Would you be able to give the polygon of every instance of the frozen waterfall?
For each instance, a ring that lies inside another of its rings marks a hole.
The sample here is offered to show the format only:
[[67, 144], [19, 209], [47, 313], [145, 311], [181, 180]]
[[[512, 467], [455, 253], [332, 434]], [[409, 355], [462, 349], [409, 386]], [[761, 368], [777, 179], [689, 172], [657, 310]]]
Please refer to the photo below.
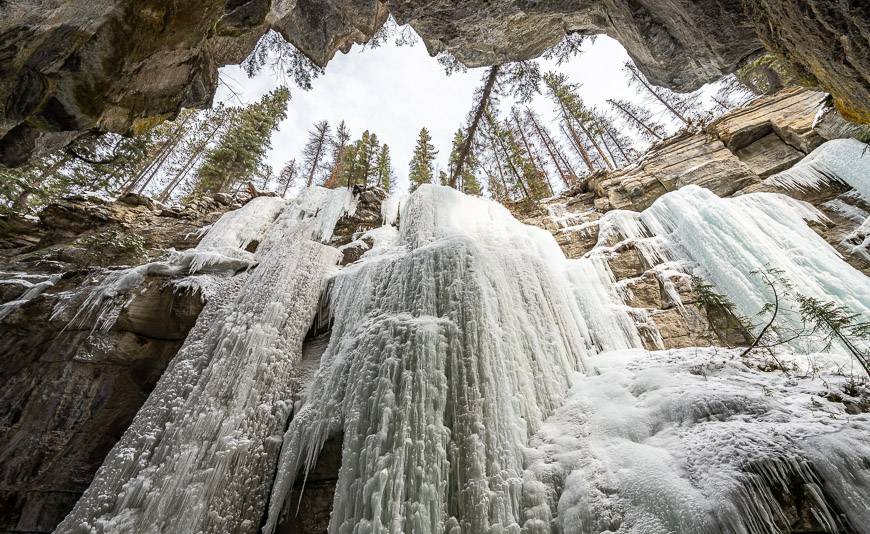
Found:
[[[824, 216], [810, 205], [778, 193], [754, 193], [731, 198], [720, 198], [708, 190], [692, 185], [662, 196], [644, 212], [611, 211], [602, 218], [600, 240], [604, 242], [615, 234], [634, 241], [650, 266], [666, 261], [682, 261], [689, 272], [696, 270], [734, 303], [739, 313], [752, 319], [774, 297], [764, 279], [752, 271], [775, 269], [781, 271], [781, 277], [805, 295], [836, 303], [864, 317], [870, 316], [870, 285], [866, 276], [844, 261], [838, 252], [807, 225], [808, 221], [823, 222]], [[785, 310], [777, 316], [778, 325], [792, 331], [801, 329], [802, 323], [794, 302], [784, 301]], [[822, 348], [811, 344], [797, 349], [813, 351]]]
[[567, 260], [549, 232], [518, 223], [503, 206], [444, 187], [423, 185], [402, 205], [400, 231], [381, 232], [393, 245], [378, 244], [359, 263], [341, 271], [331, 280], [330, 307], [334, 323], [331, 340], [306, 402], [287, 430], [265, 532], [273, 531], [285, 507], [294, 514], [296, 503], [286, 502], [291, 487], [316, 463], [319, 450], [330, 435], [343, 435], [342, 457], [329, 532], [519, 532], [525, 520], [522, 491], [524, 451], [529, 438], [561, 403], [573, 375], [595, 351], [587, 317], [598, 313], [597, 334], [613, 348], [639, 347], [639, 340], [620, 326], [631, 321], [602, 297], [610, 294], [599, 287], [607, 281]]
[[[870, 521], [861, 500], [870, 486], [868, 420], [847, 415], [845, 406], [824, 400], [830, 386], [846, 379], [830, 371], [845, 360], [839, 355], [795, 351], [779, 356], [796, 367], [812, 361], [803, 379], [759, 371], [759, 360], [734, 358], [739, 351], [711, 347], [647, 352], [605, 260], [619, 240], [631, 240], [649, 265], [701, 274], [751, 316], [765, 303], [767, 286], [750, 271], [771, 265], [804, 291], [868, 315], [870, 291], [867, 281], [806, 224], [824, 219], [812, 206], [778, 194], [760, 193], [724, 199], [694, 185], [666, 194], [643, 213], [612, 211], [600, 220], [599, 246], [584, 259], [568, 260], [549, 231], [519, 223], [504, 206], [445, 187], [425, 184], [408, 197], [393, 196], [381, 204], [383, 226], [352, 237], [367, 244], [361, 259], [338, 270], [339, 250], [327, 245], [338, 219], [356, 209], [350, 190], [309, 189], [298, 199], [261, 201], [224, 216], [195, 248], [151, 265], [147, 274], [203, 272], [212, 287], [208, 303], [175, 359], [58, 532], [274, 532], [297, 507], [294, 491], [302, 491], [328, 439], [342, 444], [328, 532], [337, 533], [419, 533], [638, 534], [775, 532], [785, 519], [783, 497], [798, 486], [817, 523], [829, 532]], [[300, 387], [303, 340], [314, 322], [321, 357], [314, 379]]]
[[201, 245], [211, 254], [243, 256], [241, 248], [266, 233], [253, 258], [257, 268], [217, 282], [221, 290], [215, 291], [181, 349], [118, 444], [111, 450], [90, 487], [58, 528], [56, 532], [256, 532], [264, 509], [281, 440], [292, 406], [287, 403], [293, 371], [301, 356], [302, 341], [312, 320], [325, 281], [340, 257], [336, 250], [319, 242], [329, 237], [338, 218], [354, 206], [350, 191], [314, 188], [295, 201], [254, 202], [236, 212], [227, 215], [208, 232]]

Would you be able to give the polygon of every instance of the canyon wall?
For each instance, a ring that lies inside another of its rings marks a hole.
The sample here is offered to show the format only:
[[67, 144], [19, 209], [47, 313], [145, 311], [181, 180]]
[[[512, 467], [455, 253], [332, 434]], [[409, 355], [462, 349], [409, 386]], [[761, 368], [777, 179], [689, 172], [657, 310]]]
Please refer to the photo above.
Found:
[[867, 8], [856, 0], [834, 4], [817, 0], [705, 0], [701, 1], [603, 0], [529, 2], [501, 0], [484, 4], [475, 1], [281, 0], [198, 0], [179, 6], [159, 1], [105, 0], [84, 3], [59, 0], [40, 2], [27, 1], [0, 3], [0, 163], [20, 165], [34, 153], [63, 147], [85, 131], [142, 132], [186, 107], [208, 107], [216, 89], [218, 66], [241, 61], [268, 28], [279, 32], [319, 65], [325, 65], [336, 52], [370, 39], [391, 13], [400, 23], [408, 23], [420, 34], [431, 54], [448, 51], [469, 67], [535, 58], [570, 32], [611, 35], [622, 43], [640, 68], [653, 82], [686, 92], [732, 71], [768, 47], [794, 63], [808, 84], [817, 84], [831, 93], [845, 117], [857, 122], [870, 122], [870, 67]]
[[[3, 219], [0, 241], [2, 307], [0, 311], [0, 356], [5, 361], [0, 422], [0, 530], [48, 532], [69, 512], [175, 355], [209, 297], [207, 288], [179, 284], [181, 275], [149, 274], [139, 286], [119, 290], [110, 300], [123, 305], [113, 325], [105, 331], [94, 316], [87, 321], [72, 321], [86, 304], [87, 290], [123, 265], [139, 265], [162, 254], [165, 248], [188, 249], [196, 244], [203, 230], [222, 214], [248, 200], [221, 195], [179, 210], [159, 205], [144, 197], [130, 195], [114, 203], [81, 196], [50, 205], [41, 213], [39, 221]], [[856, 268], [870, 274], [865, 236], [859, 226], [870, 214], [870, 207], [846, 185], [833, 183], [816, 190], [796, 191], [765, 183], [766, 178], [795, 164], [827, 139], [850, 134], [850, 126], [832, 112], [813, 125], [823, 94], [799, 89], [789, 89], [724, 115], [702, 132], [677, 136], [658, 144], [638, 163], [626, 169], [596, 175], [559, 197], [537, 204], [519, 204], [511, 208], [518, 218], [552, 232], [568, 259], [598, 254], [610, 272], [645, 347], [653, 350], [685, 347], [745, 345], [750, 339], [729, 310], [704, 301], [687, 277], [652, 263], [636, 242], [599, 239], [602, 218], [619, 211], [638, 212], [650, 207], [660, 196], [685, 186], [700, 185], [727, 199], [758, 191], [776, 191], [810, 202], [828, 218], [811, 226]], [[279, 532], [321, 532], [328, 518], [337, 477], [341, 444], [329, 441], [316, 469], [310, 473], [301, 515], [289, 515]], [[379, 227], [386, 212], [383, 191], [357, 192], [356, 210], [338, 220], [330, 244], [341, 251], [341, 265], [352, 264], [376, 244], [362, 233]], [[326, 346], [331, 320], [326, 313], [317, 318], [303, 346], [295, 401], [300, 400]], [[291, 489], [290, 500], [296, 503], [301, 491]]]

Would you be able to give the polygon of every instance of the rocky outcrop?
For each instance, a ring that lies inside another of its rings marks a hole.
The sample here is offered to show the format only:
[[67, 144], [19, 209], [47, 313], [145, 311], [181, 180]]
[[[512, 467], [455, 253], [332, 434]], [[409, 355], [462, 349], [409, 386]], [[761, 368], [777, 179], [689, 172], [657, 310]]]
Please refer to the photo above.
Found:
[[182, 211], [159, 206], [143, 198], [128, 195], [123, 202], [109, 202], [96, 198], [69, 198], [45, 208], [38, 223], [26, 219], [5, 225], [0, 233], [0, 295], [3, 303], [15, 300], [37, 283], [49, 281], [51, 285], [35, 298], [5, 311], [0, 305], [0, 380], [3, 384], [0, 401], [0, 531], [50, 532], [67, 513], [87, 486], [109, 450], [122, 435], [186, 337], [204, 304], [204, 295], [197, 291], [177, 291], [164, 277], [149, 278], [133, 295], [110, 331], [95, 330], [94, 320], [70, 325], [70, 320], [80, 308], [85, 294], [74, 290], [103, 276], [99, 265], [140, 264], [170, 247], [188, 248], [196, 243], [199, 230], [229, 208], [208, 199]]
[[471, 66], [534, 58], [561, 40], [567, 32], [605, 33], [619, 40], [651, 81], [679, 90], [690, 90], [733, 70], [766, 48], [782, 53], [803, 71], [808, 84], [817, 83], [830, 92], [847, 119], [870, 122], [870, 74], [867, 10], [846, 3], [835, 6], [821, 0], [671, 0], [604, 0], [529, 2], [518, 0], [473, 1], [365, 0], [194, 0], [176, 6], [157, 1], [112, 0], [103, 2], [27, 1], [0, 4], [0, 147], [0, 162], [9, 165], [21, 164], [35, 152], [62, 147], [86, 131], [142, 132], [186, 107], [206, 107], [217, 87], [217, 67], [242, 60], [268, 28], [277, 30], [319, 65], [325, 65], [338, 50], [347, 51], [353, 43], [365, 42], [382, 26], [389, 12], [418, 31], [432, 54], [446, 50]]
[[[814, 126], [818, 110], [826, 94], [790, 87], [772, 96], [757, 99], [747, 106], [727, 113], [708, 126], [704, 132], [681, 134], [658, 144], [638, 163], [625, 169], [592, 175], [585, 184], [547, 202], [543, 207], [514, 206], [513, 211], [521, 218], [551, 231], [568, 257], [581, 258], [594, 250], [604, 260], [634, 318], [646, 347], [652, 349], [710, 345], [733, 346], [745, 344], [750, 339], [743, 326], [727, 309], [702, 297], [689, 276], [650, 264], [632, 242], [599, 241], [599, 219], [612, 209], [642, 211], [667, 192], [692, 184], [706, 188], [723, 197], [761, 191], [779, 192], [810, 203], [825, 215], [826, 221], [811, 224], [812, 228], [842, 254], [844, 259], [857, 269], [870, 275], [870, 256], [860, 224], [870, 216], [870, 206], [845, 185], [836, 183], [809, 190], [787, 190], [764, 182], [764, 178], [792, 166], [827, 139], [856, 133], [851, 127], [845, 127], [835, 111]], [[672, 296], [675, 292], [679, 296], [678, 303]]]

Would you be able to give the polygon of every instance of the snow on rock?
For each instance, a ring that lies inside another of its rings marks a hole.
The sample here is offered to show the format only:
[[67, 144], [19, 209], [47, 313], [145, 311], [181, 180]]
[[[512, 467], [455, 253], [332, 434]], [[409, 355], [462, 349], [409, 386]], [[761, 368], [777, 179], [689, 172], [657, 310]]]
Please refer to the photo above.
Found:
[[526, 508], [525, 532], [536, 533], [560, 532], [567, 534], [608, 532], [626, 534], [789, 532], [803, 520], [832, 533], [848, 531], [845, 522], [858, 529], [870, 524], [870, 511], [866, 499], [870, 491], [870, 416], [847, 411], [846, 376], [833, 372], [845, 364], [838, 355], [778, 355], [782, 364], [798, 369], [792, 374], [758, 371], [763, 359], [738, 359], [739, 349], [691, 348], [654, 352], [635, 350], [607, 352], [590, 359], [587, 375], [577, 374], [566, 402], [542, 425], [526, 452], [523, 497]]
[[[255, 254], [256, 267], [232, 277], [214, 278], [209, 284], [219, 284], [184, 344], [126, 432], [107, 457], [87, 490], [56, 532], [148, 533], [153, 532], [256, 532], [265, 507], [282, 434], [292, 410], [293, 371], [301, 358], [302, 342], [314, 316], [323, 286], [340, 256], [337, 250], [318, 241], [328, 240], [338, 218], [351, 203], [344, 191], [310, 190], [275, 213], [273, 201], [259, 202], [262, 212], [244, 214], [247, 223], [216, 224], [209, 232], [219, 232], [206, 242], [241, 246], [266, 233]], [[272, 218], [278, 212], [278, 220], [266, 227], [259, 221]], [[252, 224], [259, 230], [251, 231], [246, 225]]]
[[870, 145], [852, 138], [845, 138], [827, 141], [790, 168], [768, 178], [765, 183], [795, 190], [817, 190], [830, 181], [837, 181], [847, 184], [859, 192], [865, 199], [870, 200]]
[[[650, 265], [673, 260], [688, 262], [733, 302], [741, 316], [754, 317], [773, 297], [764, 279], [752, 271], [775, 269], [802, 294], [838, 304], [861, 316], [870, 316], [870, 285], [865, 275], [845, 262], [837, 251], [807, 225], [807, 221], [820, 221], [824, 216], [810, 205], [777, 193], [754, 193], [732, 198], [720, 198], [708, 190], [691, 185], [662, 196], [643, 213], [611, 211], [601, 219], [602, 237], [615, 232], [633, 240]], [[801, 330], [802, 323], [794, 302], [786, 301], [780, 303], [787, 309], [778, 315], [778, 325], [793, 330]], [[802, 350], [812, 350], [813, 346], [803, 346]]]
[[286, 502], [290, 490], [316, 464], [318, 453], [329, 436], [343, 434], [342, 459], [330, 522], [330, 532], [519, 532], [522, 522], [523, 451], [529, 438], [561, 403], [572, 376], [601, 343], [612, 349], [641, 346], [636, 332], [624, 327], [631, 320], [613, 306], [606, 280], [586, 264], [566, 260], [550, 232], [518, 223], [505, 208], [495, 202], [464, 195], [448, 187], [423, 185], [401, 205], [400, 232], [382, 231], [362, 260], [340, 271], [330, 282], [330, 307], [334, 323], [331, 339], [307, 399], [287, 430], [264, 532], [273, 532], [282, 513], [295, 513], [296, 503]]

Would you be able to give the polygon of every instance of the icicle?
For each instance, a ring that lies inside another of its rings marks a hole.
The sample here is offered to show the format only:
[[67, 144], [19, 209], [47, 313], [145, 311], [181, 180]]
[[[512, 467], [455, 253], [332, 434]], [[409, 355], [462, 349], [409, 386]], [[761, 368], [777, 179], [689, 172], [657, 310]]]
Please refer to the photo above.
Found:
[[397, 226], [400, 212], [402, 205], [407, 201], [408, 193], [404, 191], [400, 192], [392, 193], [385, 199], [381, 205], [382, 220], [383, 226]]
[[[670, 252], [700, 267], [713, 285], [735, 303], [738, 313], [753, 318], [773, 297], [763, 278], [751, 272], [774, 268], [802, 294], [828, 301], [833, 301], [863, 316], [870, 316], [870, 285], [863, 274], [847, 264], [836, 251], [807, 225], [806, 221], [822, 221], [824, 216], [810, 205], [776, 193], [756, 193], [725, 199], [697, 186], [687, 186], [661, 197], [649, 208], [640, 215], [640, 221], [654, 234], [664, 239]], [[800, 330], [803, 326], [794, 302], [781, 301], [785, 309], [777, 317], [779, 325], [790, 330]]]
[[765, 183], [795, 190], [819, 190], [825, 184], [832, 182], [839, 182], [849, 185], [859, 192], [865, 199], [870, 200], [870, 145], [851, 138], [828, 140], [792, 167], [768, 178]]
[[[220, 284], [179, 352], [118, 444], [112, 449], [91, 485], [56, 532], [255, 532], [263, 515], [282, 434], [291, 411], [295, 368], [301, 359], [302, 341], [313, 318], [325, 280], [333, 271], [340, 254], [333, 248], [318, 243], [314, 238], [328, 240], [335, 222], [349, 203], [345, 193], [324, 190], [310, 193], [285, 207], [256, 251], [256, 268], [233, 277], [213, 278], [212, 283]], [[237, 225], [240, 234], [255, 235]]]
[[[639, 347], [637, 335], [615, 307], [605, 278], [586, 261], [568, 262], [549, 232], [519, 223], [500, 204], [462, 194], [448, 187], [423, 185], [402, 206], [397, 244], [368, 255], [332, 278], [331, 307], [334, 321], [331, 339], [306, 403], [288, 428], [264, 532], [273, 532], [285, 507], [293, 514], [297, 503], [285, 502], [291, 489], [315, 465], [320, 448], [331, 434], [343, 434], [342, 458], [329, 532], [519, 532], [524, 519], [522, 492], [523, 452], [528, 438], [559, 405], [573, 372], [584, 367], [593, 345]], [[588, 324], [583, 315], [596, 317]]]

